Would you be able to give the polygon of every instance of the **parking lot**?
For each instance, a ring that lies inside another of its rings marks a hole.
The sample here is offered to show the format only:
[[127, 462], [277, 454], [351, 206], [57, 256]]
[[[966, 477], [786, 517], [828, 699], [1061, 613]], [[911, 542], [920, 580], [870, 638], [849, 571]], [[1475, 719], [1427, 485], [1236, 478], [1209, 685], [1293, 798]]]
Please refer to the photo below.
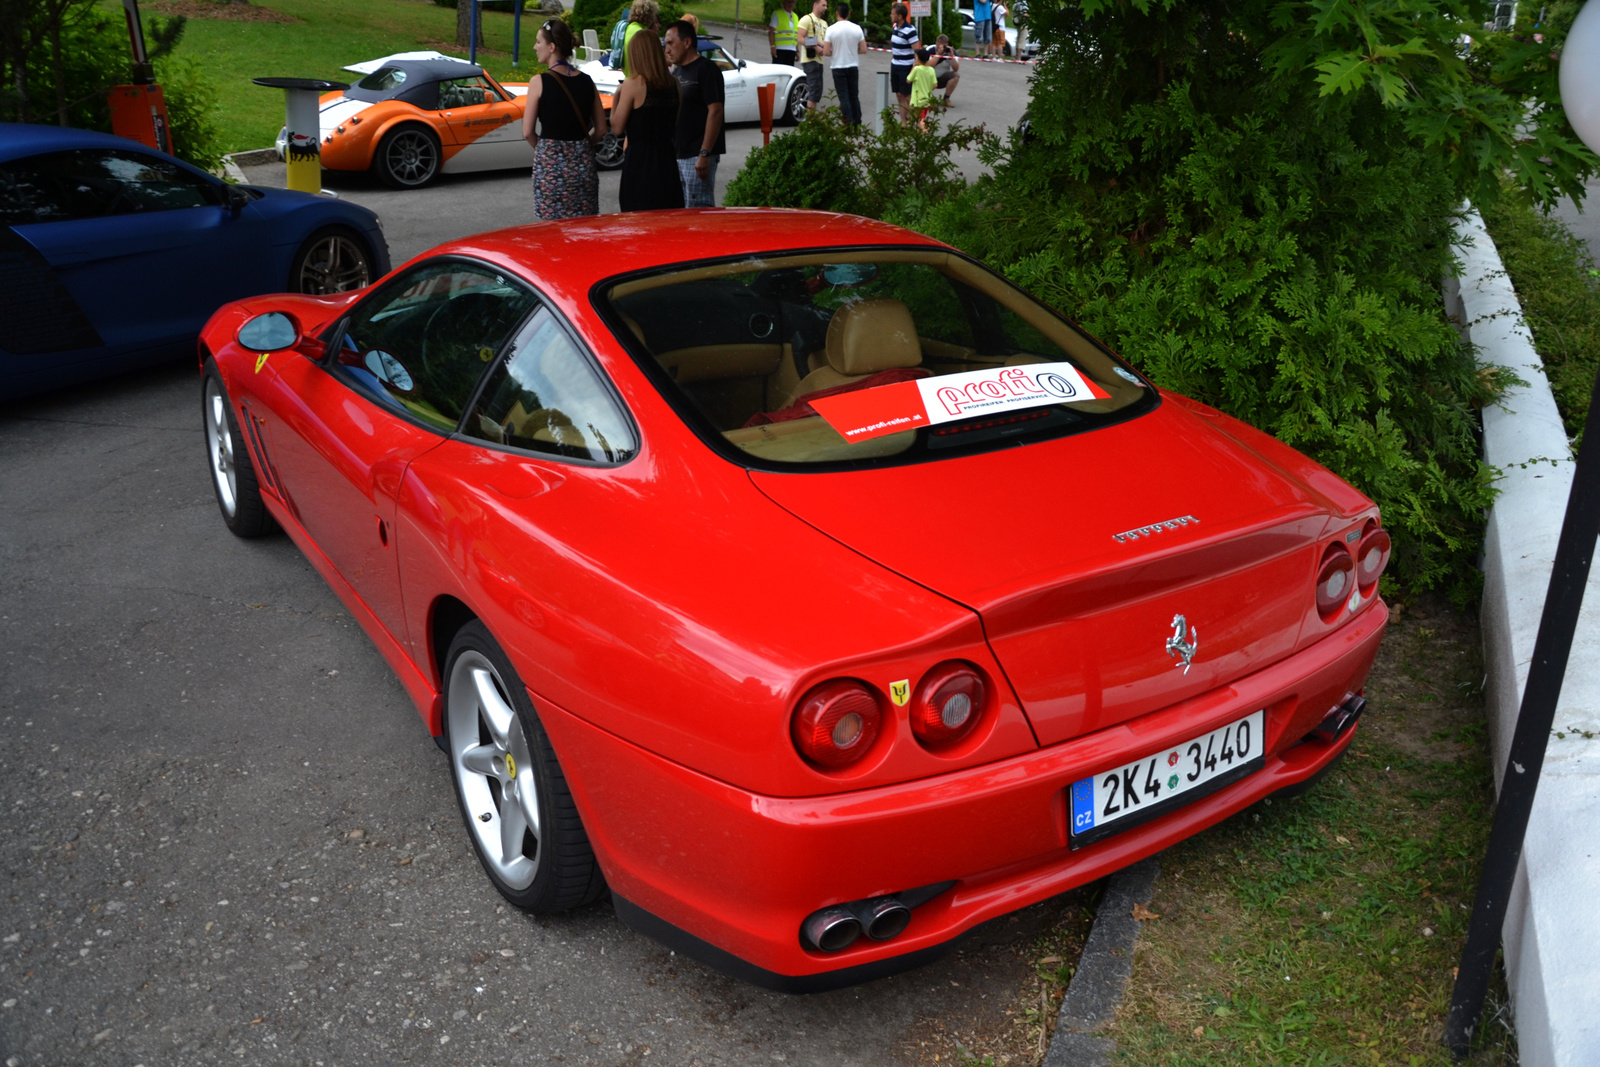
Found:
[[[180, 364], [0, 407], [0, 850], [6, 879], [0, 917], [0, 1062], [8, 1064], [391, 1063], [409, 1059], [456, 1063], [878, 1064], [915, 1062], [928, 1026], [1002, 1027], [1033, 967], [1026, 957], [1034, 932], [1053, 917], [1049, 903], [987, 929], [939, 964], [866, 986], [807, 998], [772, 994], [719, 976], [622, 927], [606, 902], [558, 919], [533, 919], [506, 908], [481, 873], [460, 824], [445, 761], [378, 653], [286, 537], [240, 542], [224, 530], [207, 476], [195, 368]], [[339, 193], [381, 212], [397, 263], [442, 239], [532, 218], [524, 173], [449, 179], [424, 192], [392, 193], [362, 179], [342, 179]], [[963, 118], [1022, 108], [1026, 68], [991, 66], [957, 92]], [[729, 135], [745, 152], [761, 135], [747, 127]]]

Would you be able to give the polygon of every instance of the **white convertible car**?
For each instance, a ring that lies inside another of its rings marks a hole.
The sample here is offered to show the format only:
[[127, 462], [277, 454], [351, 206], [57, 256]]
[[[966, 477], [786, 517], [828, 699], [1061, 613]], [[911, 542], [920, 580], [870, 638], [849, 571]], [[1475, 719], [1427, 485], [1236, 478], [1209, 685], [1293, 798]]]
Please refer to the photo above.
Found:
[[[755, 62], [734, 58], [712, 37], [700, 36], [699, 47], [702, 58], [713, 63], [722, 71], [725, 85], [725, 103], [724, 122], [730, 124], [760, 121], [756, 89], [759, 85], [775, 84], [774, 120], [781, 123], [794, 124], [803, 119], [807, 108], [804, 73], [799, 67]], [[581, 64], [580, 70], [592, 78], [600, 92], [608, 95], [614, 92], [622, 80], [622, 72], [594, 61]]]

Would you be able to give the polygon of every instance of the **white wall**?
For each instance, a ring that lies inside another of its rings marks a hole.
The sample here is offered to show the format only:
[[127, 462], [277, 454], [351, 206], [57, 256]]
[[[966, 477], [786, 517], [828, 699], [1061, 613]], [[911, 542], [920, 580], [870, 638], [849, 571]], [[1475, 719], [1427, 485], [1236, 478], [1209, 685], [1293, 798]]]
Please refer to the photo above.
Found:
[[[1600, 1065], [1600, 569], [1592, 570], [1503, 932], [1504, 947], [1522, 1063], [1527, 1067]], [[1574, 469], [1566, 435], [1509, 279], [1475, 210], [1456, 230], [1463, 264], [1460, 295], [1462, 317], [1481, 363], [1509, 367], [1525, 382], [1483, 413], [1485, 460], [1502, 473], [1499, 498], [1489, 514], [1484, 553], [1485, 586], [1481, 611], [1487, 673], [1486, 698], [1497, 789], [1506, 771], [1505, 762], [1520, 705]]]

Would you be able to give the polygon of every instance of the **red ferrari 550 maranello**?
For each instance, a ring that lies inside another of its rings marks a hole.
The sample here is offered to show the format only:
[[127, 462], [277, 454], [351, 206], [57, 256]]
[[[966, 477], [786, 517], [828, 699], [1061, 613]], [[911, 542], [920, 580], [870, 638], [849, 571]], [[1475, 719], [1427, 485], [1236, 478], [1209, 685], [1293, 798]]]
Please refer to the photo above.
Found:
[[928, 238], [861, 218], [806, 212], [724, 210], [611, 216], [501, 230], [439, 246], [357, 294], [250, 298], [221, 308], [201, 335], [207, 457], [225, 522], [242, 537], [282, 526], [329, 582], [396, 671], [447, 755], [465, 825], [491, 882], [512, 903], [537, 913], [572, 908], [608, 892], [624, 922], [714, 966], [770, 987], [807, 991], [860, 981], [928, 960], [978, 924], [1111, 872], [1325, 771], [1349, 744], [1388, 612], [1376, 591], [1391, 548], [1373, 503], [1323, 468], [1251, 427], [1152, 385], [1091, 337], [981, 265]]

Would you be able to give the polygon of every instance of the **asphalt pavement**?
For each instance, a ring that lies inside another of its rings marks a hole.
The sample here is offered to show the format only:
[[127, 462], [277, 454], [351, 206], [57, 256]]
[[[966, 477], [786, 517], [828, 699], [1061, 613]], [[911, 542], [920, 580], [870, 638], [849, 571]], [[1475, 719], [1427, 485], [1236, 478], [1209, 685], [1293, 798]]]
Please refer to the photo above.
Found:
[[[1026, 952], [1051, 903], [990, 927], [941, 963], [861, 987], [808, 997], [773, 994], [720, 976], [622, 927], [606, 902], [563, 917], [534, 919], [506, 907], [480, 871], [460, 824], [445, 761], [376, 650], [287, 538], [240, 542], [223, 528], [207, 475], [196, 369], [183, 363], [0, 407], [0, 851], [0, 1064], [317, 1064], [755, 1064], [869, 1065], [919, 1062], [917, 1037], [937, 1022], [999, 1028], [1033, 971]], [[450, 178], [427, 190], [403, 194], [348, 181], [340, 193], [382, 211], [397, 262], [443, 239], [530, 218], [526, 175]], [[992, 106], [978, 80], [957, 104], [1019, 110], [1024, 68], [994, 66]], [[760, 132], [733, 131], [746, 149]]]

